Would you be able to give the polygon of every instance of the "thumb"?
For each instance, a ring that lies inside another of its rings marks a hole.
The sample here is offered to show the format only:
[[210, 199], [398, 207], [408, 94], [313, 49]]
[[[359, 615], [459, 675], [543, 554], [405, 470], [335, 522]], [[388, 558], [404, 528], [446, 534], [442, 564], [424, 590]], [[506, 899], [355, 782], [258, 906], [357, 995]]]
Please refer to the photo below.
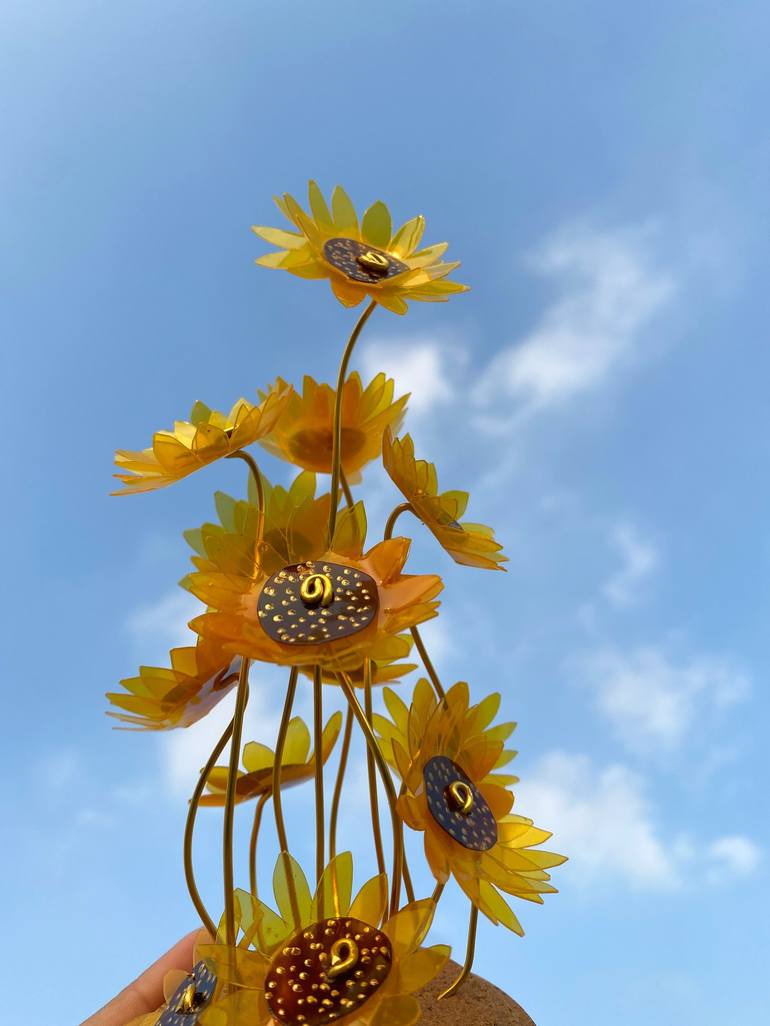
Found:
[[163, 1003], [163, 980], [167, 972], [174, 969], [189, 971], [192, 967], [194, 947], [201, 931], [197, 929], [183, 938], [99, 1011], [84, 1021], [80, 1026], [126, 1026], [133, 1017], [152, 1012]]

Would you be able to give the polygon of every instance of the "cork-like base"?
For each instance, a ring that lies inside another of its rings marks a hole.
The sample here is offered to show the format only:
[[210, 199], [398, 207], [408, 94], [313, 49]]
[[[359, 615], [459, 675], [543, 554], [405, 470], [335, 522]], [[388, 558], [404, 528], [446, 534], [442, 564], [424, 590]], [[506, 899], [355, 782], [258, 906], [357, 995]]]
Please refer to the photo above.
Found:
[[425, 987], [418, 995], [422, 1008], [421, 1024], [425, 1026], [521, 1026], [535, 1026], [534, 1022], [516, 1002], [491, 983], [473, 973], [457, 994], [442, 1001], [436, 1001], [437, 996], [450, 985], [460, 972], [460, 965], [450, 960], [438, 977]]

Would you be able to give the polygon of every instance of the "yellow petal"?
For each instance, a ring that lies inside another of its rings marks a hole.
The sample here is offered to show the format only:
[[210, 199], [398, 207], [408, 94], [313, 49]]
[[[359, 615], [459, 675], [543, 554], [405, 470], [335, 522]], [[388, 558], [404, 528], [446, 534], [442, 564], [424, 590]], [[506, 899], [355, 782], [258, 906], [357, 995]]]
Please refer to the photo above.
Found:
[[420, 949], [402, 959], [399, 965], [398, 987], [406, 993], [414, 993], [436, 977], [443, 968], [450, 956], [451, 950], [448, 945], [437, 945]]
[[277, 859], [273, 877], [273, 885], [276, 902], [283, 919], [295, 932], [310, 921], [312, 899], [307, 880], [301, 868], [294, 858], [286, 852], [281, 852]]
[[370, 1026], [411, 1026], [419, 1020], [421, 1013], [419, 1002], [410, 995], [395, 995], [382, 1000], [370, 1022]]
[[380, 922], [387, 906], [388, 898], [388, 882], [386, 874], [381, 874], [366, 882], [356, 896], [351, 905], [349, 914], [351, 918], [355, 918], [370, 924], [376, 924]]
[[336, 186], [332, 196], [332, 210], [335, 230], [348, 235], [358, 237], [358, 221], [355, 208], [347, 194], [341, 186]]
[[311, 913], [312, 920], [317, 921], [327, 917], [347, 915], [351, 898], [353, 871], [352, 856], [350, 852], [343, 852], [338, 855], [325, 867], [313, 898]]
[[389, 243], [392, 229], [390, 212], [382, 201], [378, 201], [366, 210], [362, 220], [361, 231], [364, 240], [379, 248], [385, 249]]

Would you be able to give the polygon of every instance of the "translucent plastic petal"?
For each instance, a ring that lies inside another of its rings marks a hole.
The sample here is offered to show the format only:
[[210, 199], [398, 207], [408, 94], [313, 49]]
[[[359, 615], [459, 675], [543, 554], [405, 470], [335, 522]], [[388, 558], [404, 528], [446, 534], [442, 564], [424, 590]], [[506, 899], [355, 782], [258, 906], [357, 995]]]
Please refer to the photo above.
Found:
[[398, 985], [400, 990], [407, 993], [414, 993], [436, 977], [443, 968], [451, 954], [451, 948], [447, 945], [437, 945], [430, 947], [422, 948], [404, 957], [399, 964], [399, 972]]
[[366, 923], [375, 924], [380, 922], [387, 906], [388, 898], [388, 882], [386, 874], [381, 874], [366, 882], [362, 887], [351, 904], [349, 914], [351, 918], [356, 918]]
[[313, 898], [310, 918], [315, 921], [332, 916], [347, 915], [351, 900], [353, 871], [353, 860], [350, 852], [343, 852], [330, 861], [324, 870]]
[[392, 229], [390, 212], [385, 204], [381, 201], [377, 201], [364, 214], [361, 225], [361, 233], [364, 240], [379, 248], [386, 249], [389, 243]]
[[411, 1026], [419, 1020], [421, 1013], [419, 1002], [412, 995], [395, 995], [383, 999], [379, 1005], [370, 1022], [370, 1026]]
[[282, 917], [294, 930], [298, 930], [310, 921], [312, 898], [308, 883], [303, 871], [294, 858], [286, 853], [281, 853], [277, 859], [273, 877], [273, 885], [276, 902]]
[[394, 915], [384, 924], [384, 931], [392, 943], [394, 958], [401, 958], [405, 953], [415, 950], [420, 946], [431, 924], [435, 908], [432, 899], [426, 898], [409, 904]]
[[305, 763], [310, 747], [310, 734], [307, 726], [300, 717], [293, 717], [289, 723], [283, 752], [282, 763], [288, 764], [295, 763]]

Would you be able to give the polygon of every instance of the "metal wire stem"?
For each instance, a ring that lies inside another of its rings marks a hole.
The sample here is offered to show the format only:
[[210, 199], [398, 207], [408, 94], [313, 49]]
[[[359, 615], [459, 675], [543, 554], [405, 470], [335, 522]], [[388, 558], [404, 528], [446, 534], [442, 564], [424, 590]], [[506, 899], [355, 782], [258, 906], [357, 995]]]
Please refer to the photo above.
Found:
[[394, 508], [387, 521], [384, 532], [384, 540], [391, 540], [396, 522], [403, 513], [410, 511], [414, 512], [410, 502], [404, 502]]
[[374, 733], [369, 725], [366, 715], [357, 698], [353, 687], [345, 675], [342, 677], [341, 688], [365, 737], [368, 749], [372, 751], [387, 797], [391, 816], [393, 837], [393, 869], [391, 887], [390, 913], [395, 914], [399, 906], [403, 861], [403, 842], [402, 825], [396, 807], [397, 796], [389, 770]]
[[202, 900], [195, 880], [192, 854], [195, 823], [201, 797], [212, 769], [231, 737], [233, 728], [232, 720], [213, 750], [200, 774], [190, 801], [185, 825], [183, 847], [183, 857], [185, 877], [191, 899], [205, 928], [213, 938], [216, 934], [216, 926], [208, 913]]
[[342, 407], [342, 394], [348, 366], [355, 345], [362, 330], [377, 304], [373, 299], [359, 318], [349, 338], [344, 351], [339, 368], [333, 418], [333, 440], [331, 482], [330, 487], [331, 501], [329, 519], [329, 544], [331, 545], [334, 535], [339, 497], [341, 462], [341, 447], [342, 427], [341, 423]]
[[314, 760], [315, 784], [316, 851], [316, 883], [320, 882], [325, 866], [324, 807], [323, 753], [322, 748], [323, 722], [322, 672], [320, 666], [316, 666], [314, 670], [313, 693], [314, 721]]
[[248, 679], [250, 659], [242, 657], [242, 661], [236, 695], [235, 711], [232, 723], [232, 736], [224, 811], [223, 832], [223, 876], [224, 884], [226, 944], [233, 946], [235, 941], [233, 838], [236, 787], [242, 736], [243, 721], [248, 699]]
[[464, 984], [471, 972], [475, 953], [475, 946], [478, 916], [478, 909], [476, 905], [471, 902], [471, 909], [469, 921], [466, 955], [465, 961], [462, 969], [460, 973], [453, 983], [444, 991], [438, 995], [438, 1000], [454, 996]]
[[[295, 696], [299, 671], [299, 667], [292, 667], [289, 678], [283, 712], [276, 744], [273, 771], [273, 802], [277, 832], [281, 854], [288, 855], [288, 843], [283, 812], [281, 792], [281, 776], [283, 752]], [[299, 924], [300, 918], [297, 897], [292, 874], [287, 869], [287, 875], [290, 900], [295, 923]]]
[[270, 796], [270, 792], [266, 792], [260, 796], [256, 805], [250, 839], [249, 852], [249, 863], [250, 891], [254, 898], [258, 898], [257, 870], [256, 872], [257, 860], [257, 847], [258, 839], [264, 807]]
[[329, 830], [329, 855], [332, 860], [336, 855], [336, 840], [338, 817], [342, 790], [349, 752], [352, 734], [353, 720], [353, 710], [349, 707], [346, 714], [346, 719], [341, 746], [339, 762], [331, 806]]
[[431, 661], [424, 643], [418, 630], [417, 626], [412, 626], [411, 633], [414, 641], [428, 675], [439, 699], [445, 701], [446, 695], [436, 671]]
[[[371, 748], [367, 745], [367, 772], [374, 844], [377, 864], [379, 874], [386, 874], [386, 868], [379, 813], [379, 806], [375, 760]], [[373, 719], [371, 671], [371, 661], [369, 657], [365, 657], [363, 674], [364, 684], [364, 707], [368, 726], [372, 729]]]

